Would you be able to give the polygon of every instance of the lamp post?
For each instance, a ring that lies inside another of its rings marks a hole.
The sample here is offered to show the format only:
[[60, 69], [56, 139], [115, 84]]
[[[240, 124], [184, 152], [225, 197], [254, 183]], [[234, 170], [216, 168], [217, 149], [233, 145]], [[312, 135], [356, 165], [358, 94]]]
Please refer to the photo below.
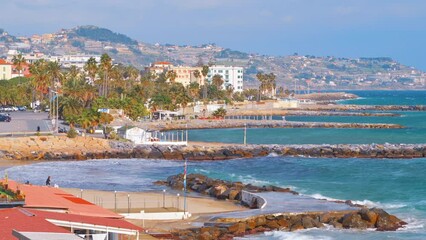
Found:
[[127, 195], [128, 203], [128, 215], [130, 212], [130, 194]]
[[165, 195], [166, 191], [167, 190], [163, 189], [163, 208], [165, 208]]
[[83, 189], [80, 189], [80, 198], [83, 198]]
[[181, 194], [177, 193], [177, 211], [179, 211], [179, 206], [180, 204], [179, 199], [180, 195]]
[[116, 213], [117, 211], [117, 191], [114, 191], [114, 207]]
[[244, 135], [243, 142], [245, 146], [247, 143], [247, 125], [248, 124], [244, 123]]

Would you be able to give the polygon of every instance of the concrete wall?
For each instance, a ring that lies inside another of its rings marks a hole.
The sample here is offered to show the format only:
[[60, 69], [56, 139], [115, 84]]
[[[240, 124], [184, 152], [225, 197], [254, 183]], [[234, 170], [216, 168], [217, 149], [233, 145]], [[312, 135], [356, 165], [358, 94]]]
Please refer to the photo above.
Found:
[[242, 191], [242, 202], [246, 204], [251, 207], [252, 207], [255, 202], [257, 203], [257, 207], [255, 208], [262, 209], [266, 206], [267, 202], [265, 199], [259, 196], [254, 193], [249, 192], [245, 191]]

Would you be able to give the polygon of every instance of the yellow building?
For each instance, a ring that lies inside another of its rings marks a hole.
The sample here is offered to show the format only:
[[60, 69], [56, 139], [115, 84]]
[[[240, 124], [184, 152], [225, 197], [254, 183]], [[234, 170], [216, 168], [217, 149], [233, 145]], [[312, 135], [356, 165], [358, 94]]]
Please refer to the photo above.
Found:
[[[204, 77], [201, 73], [202, 69], [202, 67], [198, 67], [178, 66], [174, 67], [174, 66], [170, 69], [176, 73], [176, 77], [174, 81], [181, 84], [186, 87], [187, 86], [191, 84], [189, 83], [195, 82], [199, 84], [200, 86], [205, 84], [204, 83]], [[196, 77], [194, 73], [197, 69], [198, 70], [200, 74], [198, 78]]]
[[2, 59], [0, 59], [0, 80], [8, 80], [12, 78], [12, 64]]

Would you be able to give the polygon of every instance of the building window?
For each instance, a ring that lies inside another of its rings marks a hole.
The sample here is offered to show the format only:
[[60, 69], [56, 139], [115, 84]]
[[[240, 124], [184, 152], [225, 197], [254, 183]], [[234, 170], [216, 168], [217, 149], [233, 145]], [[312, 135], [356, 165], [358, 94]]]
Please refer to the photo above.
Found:
[[223, 70], [218, 70], [219, 73], [223, 73]]
[[225, 75], [225, 79], [229, 79], [229, 75]]
[[226, 70], [225, 73], [228, 74], [229, 74], [229, 70]]

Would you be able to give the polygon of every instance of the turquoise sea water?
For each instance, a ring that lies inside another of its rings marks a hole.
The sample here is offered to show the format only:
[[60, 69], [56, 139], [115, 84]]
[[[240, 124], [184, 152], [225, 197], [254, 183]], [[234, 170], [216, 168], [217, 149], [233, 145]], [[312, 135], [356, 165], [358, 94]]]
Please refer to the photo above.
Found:
[[[341, 159], [268, 156], [260, 158], [224, 161], [188, 162], [188, 173], [201, 173], [212, 177], [261, 185], [272, 184], [291, 188], [303, 194], [318, 198], [350, 200], [373, 207], [380, 207], [409, 223], [406, 228], [393, 232], [385, 232], [325, 229], [315, 229], [290, 233], [278, 231], [247, 237], [243, 239], [368, 239], [426, 239], [426, 159]], [[34, 184], [43, 184], [47, 175], [51, 175], [53, 183], [61, 186], [88, 189], [139, 191], [155, 190], [159, 191], [163, 187], [153, 186], [152, 181], [164, 179], [171, 175], [183, 172], [183, 161], [132, 159], [117, 160], [100, 160], [65, 162], [50, 162], [7, 168], [9, 178], [24, 182], [28, 180]], [[350, 121], [368, 119], [369, 122], [386, 120], [390, 123], [402, 123], [409, 128], [401, 130], [367, 131], [357, 129], [340, 131], [332, 129], [325, 131], [321, 129], [287, 129], [292, 131], [277, 131], [280, 129], [260, 129], [256, 133], [254, 128], [249, 130], [249, 142], [255, 140], [259, 143], [302, 143], [315, 141], [317, 143], [346, 141], [351, 142], [417, 142], [426, 143], [425, 124], [426, 120], [424, 112], [402, 112], [403, 117], [318, 117], [312, 121], [325, 121], [329, 118], [342, 121]], [[199, 140], [242, 142], [242, 129], [226, 129], [226, 130], [204, 131], [204, 136], [199, 136]], [[414, 92], [419, 102], [423, 101], [426, 92]], [[197, 131], [191, 131], [189, 140], [195, 140]], [[359, 92], [360, 96], [373, 94], [371, 92]], [[380, 92], [376, 92], [377, 97], [382, 98]], [[372, 97], [371, 102], [378, 102]], [[405, 98], [406, 92], [401, 92]], [[306, 117], [304, 121], [312, 117]]]
[[[263, 129], [256, 128], [247, 130], [247, 142], [255, 144], [316, 144], [327, 143], [331, 144], [346, 143], [426, 143], [426, 111], [385, 111], [389, 113], [397, 113], [401, 116], [383, 117], [341, 116], [287, 116], [285, 120], [290, 121], [324, 122], [385, 123], [400, 124], [406, 128], [401, 129], [298, 129]], [[351, 91], [361, 97], [359, 99], [341, 102], [356, 104], [382, 105], [386, 102], [395, 105], [399, 104], [410, 105], [421, 105], [426, 104], [426, 91]], [[209, 129], [207, 130], [193, 130], [189, 131], [189, 139], [192, 141], [204, 141], [234, 143], [243, 143], [243, 129]]]

